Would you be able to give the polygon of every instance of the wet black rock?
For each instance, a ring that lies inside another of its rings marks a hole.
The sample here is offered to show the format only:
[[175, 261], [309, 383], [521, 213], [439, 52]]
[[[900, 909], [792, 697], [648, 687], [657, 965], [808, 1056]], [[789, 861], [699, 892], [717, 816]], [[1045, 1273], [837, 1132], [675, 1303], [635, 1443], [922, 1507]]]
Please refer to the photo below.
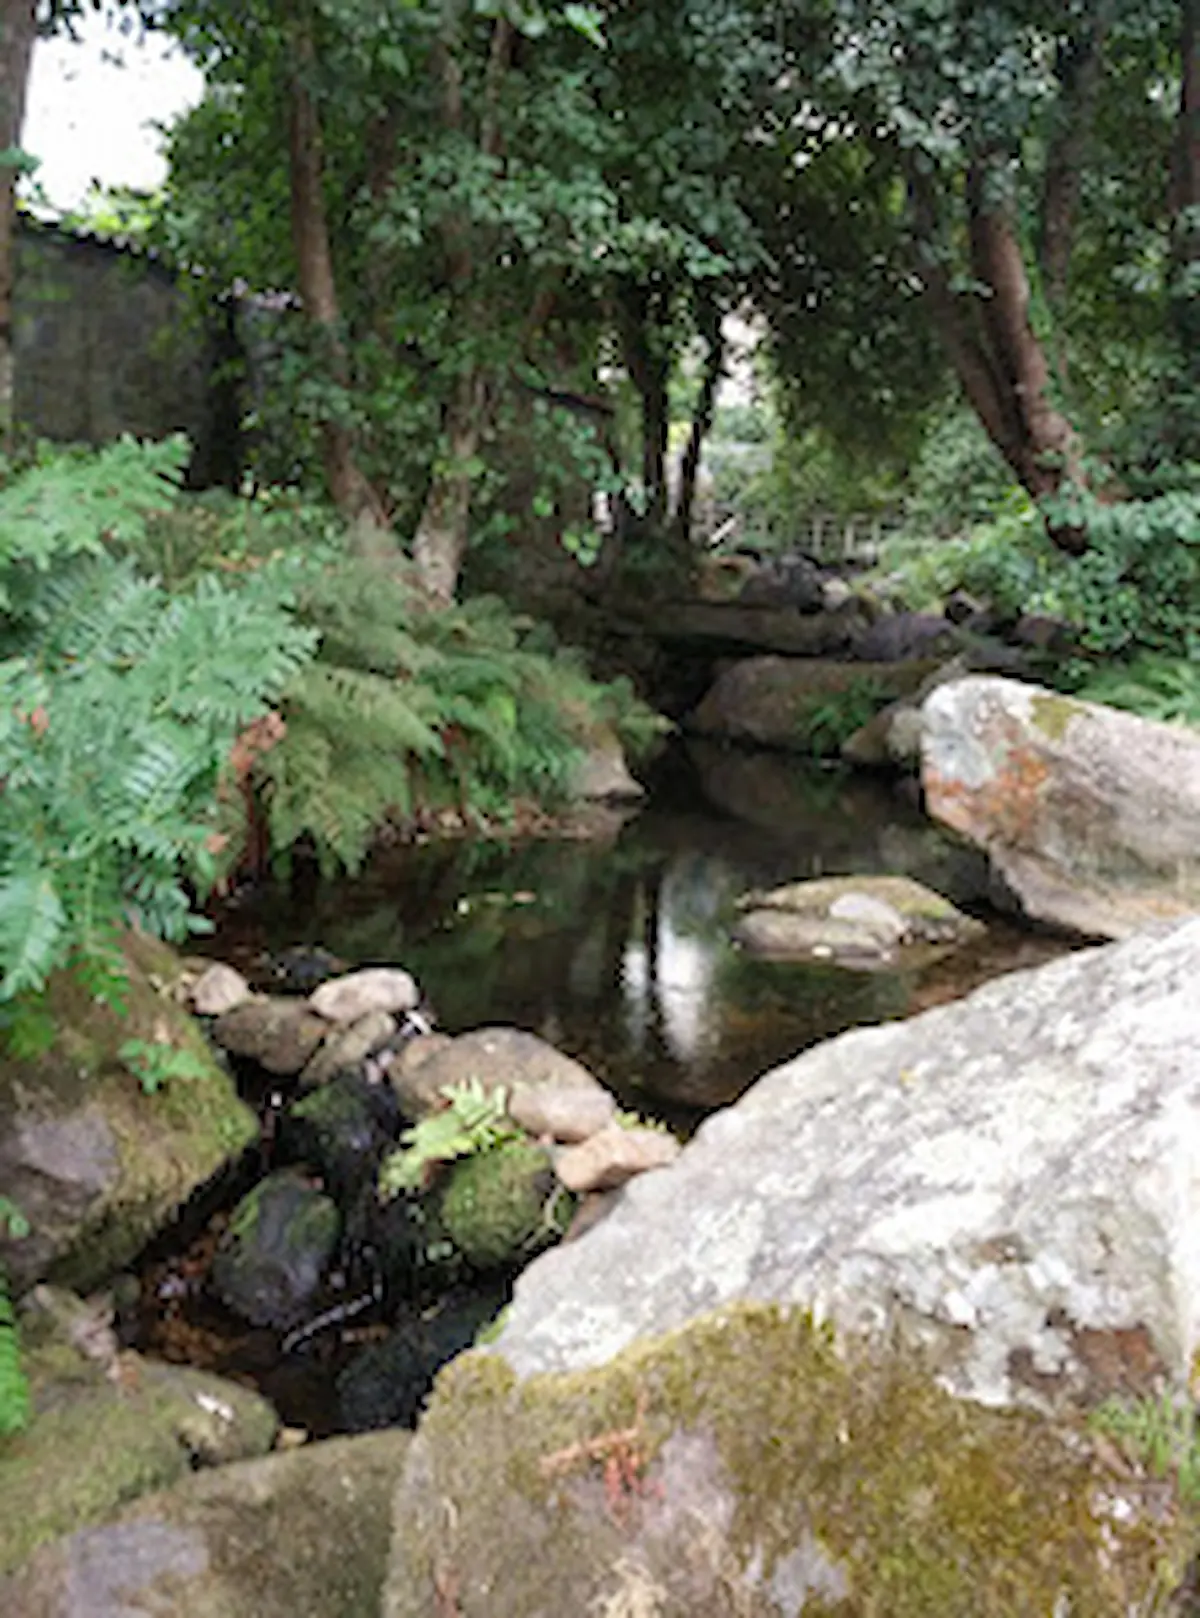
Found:
[[261, 1181], [236, 1207], [213, 1263], [212, 1286], [224, 1304], [252, 1324], [282, 1330], [297, 1324], [308, 1312], [339, 1240], [341, 1221], [335, 1202], [296, 1171], [280, 1171]]
[[467, 1348], [509, 1299], [508, 1285], [495, 1283], [478, 1289], [460, 1289], [445, 1296], [432, 1316], [408, 1311], [385, 1340], [365, 1347], [337, 1378], [337, 1393], [341, 1418], [345, 1431], [360, 1432], [394, 1425], [414, 1426], [439, 1368]]

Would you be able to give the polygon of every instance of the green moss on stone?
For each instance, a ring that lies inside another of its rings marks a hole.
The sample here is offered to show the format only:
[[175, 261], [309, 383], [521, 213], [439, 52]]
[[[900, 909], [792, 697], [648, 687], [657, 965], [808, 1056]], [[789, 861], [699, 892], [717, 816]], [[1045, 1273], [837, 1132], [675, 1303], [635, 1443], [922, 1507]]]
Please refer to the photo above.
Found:
[[1080, 703], [1069, 698], [1055, 693], [1039, 693], [1033, 697], [1031, 704], [1032, 724], [1053, 742], [1061, 741], [1073, 720], [1085, 711]]
[[497, 1268], [512, 1262], [561, 1232], [561, 1222], [555, 1219], [556, 1190], [551, 1161], [546, 1150], [527, 1140], [509, 1142], [453, 1164], [438, 1207], [443, 1228], [466, 1262], [479, 1269]]
[[[572, 1611], [600, 1610], [621, 1557], [643, 1558], [666, 1591], [658, 1618], [706, 1618], [733, 1611], [767, 1615], [786, 1610], [767, 1595], [771, 1580], [805, 1544], [829, 1578], [806, 1599], [805, 1618], [1018, 1618], [1064, 1610], [1099, 1618], [1144, 1609], [1177, 1579], [1195, 1544], [1194, 1527], [1175, 1510], [1159, 1515], [1135, 1507], [1127, 1518], [1104, 1514], [1097, 1503], [1122, 1495], [1122, 1479], [1106, 1474], [1082, 1430], [1065, 1432], [1032, 1415], [992, 1411], [957, 1400], [900, 1355], [841, 1348], [802, 1314], [746, 1305], [703, 1319], [657, 1342], [637, 1345], [600, 1370], [518, 1381], [500, 1358], [471, 1353], [447, 1368], [417, 1439], [432, 1470], [424, 1475], [428, 1497], [452, 1499], [460, 1516], [450, 1544], [430, 1542], [434, 1525], [401, 1493], [396, 1527], [414, 1596], [391, 1600], [389, 1618], [425, 1611], [429, 1587], [419, 1581], [439, 1555], [455, 1563], [468, 1593], [481, 1563], [500, 1547], [491, 1575], [490, 1609], [464, 1598], [461, 1618], [481, 1618], [485, 1611], [543, 1612], [569, 1591]], [[729, 1524], [709, 1579], [711, 1598], [683, 1593], [684, 1552], [678, 1538], [689, 1502], [662, 1497], [666, 1446], [682, 1435], [708, 1447]], [[604, 1434], [639, 1432], [634, 1482], [613, 1514], [613, 1468], [605, 1466]], [[655, 1538], [675, 1512], [669, 1539]]]
[[[266, 1452], [274, 1440], [279, 1420], [268, 1402], [232, 1384], [202, 1374], [125, 1357], [118, 1377], [56, 1339], [37, 1346], [34, 1330], [27, 1360], [36, 1417], [26, 1432], [0, 1443], [0, 1574], [18, 1565], [41, 1543], [112, 1515], [124, 1504], [191, 1471], [197, 1457], [224, 1461]], [[197, 1402], [201, 1393], [231, 1412], [231, 1421]]]

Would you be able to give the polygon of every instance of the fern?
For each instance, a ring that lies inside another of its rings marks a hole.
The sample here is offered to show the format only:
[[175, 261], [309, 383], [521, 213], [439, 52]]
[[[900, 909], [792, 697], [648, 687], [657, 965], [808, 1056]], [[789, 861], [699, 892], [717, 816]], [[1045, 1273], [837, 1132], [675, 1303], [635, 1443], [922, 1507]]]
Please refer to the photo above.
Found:
[[[293, 620], [293, 583], [285, 570], [267, 568], [233, 582], [206, 576], [176, 595], [137, 573], [132, 561], [85, 554], [77, 535], [36, 557], [46, 573], [35, 578], [26, 564], [35, 553], [20, 534], [4, 535], [10, 612], [0, 635], [0, 730], [0, 1001], [40, 988], [49, 972], [69, 961], [114, 980], [117, 931], [129, 919], [167, 937], [182, 937], [193, 923], [189, 889], [206, 887], [213, 878], [220, 781], [237, 732], [267, 710], [314, 652], [316, 636]], [[131, 501], [164, 499], [162, 446], [148, 446], [117, 513], [123, 533], [136, 530]], [[100, 468], [127, 470], [138, 459], [126, 444], [115, 459], [108, 454], [53, 463], [71, 489]], [[39, 469], [1, 492], [0, 523], [33, 479], [26, 505], [37, 512], [50, 500], [50, 469]], [[80, 520], [103, 509], [98, 494]]]
[[491, 1150], [502, 1144], [526, 1138], [523, 1133], [507, 1116], [507, 1093], [502, 1089], [486, 1093], [477, 1079], [447, 1087], [442, 1093], [448, 1105], [442, 1110], [427, 1116], [401, 1135], [401, 1148], [385, 1157], [377, 1179], [381, 1200], [421, 1189], [434, 1166]]

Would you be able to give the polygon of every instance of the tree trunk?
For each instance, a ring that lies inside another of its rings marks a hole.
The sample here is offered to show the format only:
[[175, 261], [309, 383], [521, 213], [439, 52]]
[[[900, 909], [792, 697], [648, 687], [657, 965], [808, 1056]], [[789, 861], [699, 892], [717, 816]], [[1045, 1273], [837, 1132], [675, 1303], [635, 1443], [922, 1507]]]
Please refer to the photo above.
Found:
[[[0, 153], [9, 153], [19, 147], [33, 47], [36, 34], [35, 0], [0, 0]], [[18, 172], [12, 163], [0, 161], [0, 445], [9, 445], [14, 425], [13, 299], [15, 244], [15, 183]]]
[[725, 348], [719, 308], [713, 300], [704, 300], [698, 324], [707, 345], [705, 367], [686, 446], [680, 460], [678, 493], [672, 525], [684, 549], [690, 549], [692, 522], [696, 487], [704, 441], [712, 425], [717, 393], [723, 369]]
[[[1068, 419], [1053, 404], [1050, 397], [1051, 372], [1046, 351], [1031, 322], [1029, 281], [1011, 206], [989, 195], [987, 170], [976, 164], [967, 180], [968, 225], [972, 275], [986, 292], [963, 295], [954, 290], [945, 261], [937, 250], [941, 237], [934, 193], [924, 176], [910, 174], [910, 193], [918, 235], [926, 255], [918, 270], [935, 315], [935, 325], [967, 399], [991, 439], [1023, 487], [1037, 501], [1053, 495], [1067, 482], [1084, 483], [1080, 443]], [[1086, 536], [1077, 529], [1048, 525], [1049, 535], [1059, 547], [1076, 555], [1086, 548]]]
[[1194, 401], [1200, 396], [1200, 0], [1182, 0], [1181, 61], [1181, 87], [1171, 204], [1174, 226], [1175, 288], [1173, 311], [1176, 332], [1187, 371], [1185, 380], [1192, 394], [1191, 427], [1179, 449], [1182, 458], [1200, 458], [1200, 422], [1195, 421], [1200, 408]]
[[669, 357], [659, 337], [665, 323], [664, 295], [641, 284], [628, 284], [618, 291], [616, 302], [618, 327], [624, 364], [641, 403], [641, 473], [646, 505], [641, 522], [650, 531], [665, 524], [668, 500], [666, 470], [669, 435]]
[[[347, 390], [350, 379], [348, 358], [343, 339], [323, 188], [323, 154], [321, 125], [310, 87], [317, 60], [310, 19], [305, 12], [294, 22], [292, 65], [288, 88], [291, 223], [301, 299], [306, 313], [318, 337], [331, 382], [337, 390]], [[351, 432], [334, 410], [320, 422], [325, 477], [331, 497], [353, 531], [366, 539], [388, 528], [380, 500], [357, 464]]]
[[[432, 600], [448, 604], [454, 597], [469, 540], [472, 494], [488, 396], [487, 379], [471, 365], [455, 381], [443, 415], [442, 456], [435, 468], [412, 546], [420, 581]], [[470, 219], [450, 211], [440, 225], [448, 284], [459, 301], [456, 324], [467, 337], [485, 328], [486, 314], [470, 291], [475, 255]], [[442, 128], [460, 134], [465, 126], [464, 81], [460, 59], [463, 0], [444, 0], [440, 33], [432, 55], [439, 86]], [[477, 139], [480, 152], [488, 158], [501, 159], [503, 147], [500, 101], [505, 78], [511, 66], [516, 35], [511, 21], [502, 16], [494, 21], [483, 86]]]
[[446, 464], [436, 467], [413, 541], [413, 556], [423, 588], [434, 601], [445, 605], [453, 601], [469, 540], [470, 511], [475, 470], [473, 463], [479, 448], [483, 410], [483, 387], [480, 379], [472, 372], [458, 379], [446, 412], [443, 429], [448, 458]]

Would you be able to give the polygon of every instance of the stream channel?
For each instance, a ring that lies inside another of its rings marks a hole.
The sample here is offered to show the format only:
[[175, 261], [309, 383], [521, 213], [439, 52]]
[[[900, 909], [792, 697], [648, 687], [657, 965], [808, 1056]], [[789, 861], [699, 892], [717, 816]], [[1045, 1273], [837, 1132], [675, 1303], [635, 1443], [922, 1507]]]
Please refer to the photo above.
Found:
[[[846, 1028], [909, 1016], [1017, 967], [1039, 964], [1066, 947], [1002, 918], [988, 906], [986, 872], [980, 856], [949, 841], [926, 819], [905, 787], [778, 754], [740, 751], [694, 742], [673, 747], [655, 768], [646, 804], [591, 840], [544, 838], [506, 844], [475, 839], [407, 844], [381, 850], [355, 878], [322, 880], [309, 873], [258, 887], [224, 912], [204, 951], [237, 966], [262, 986], [271, 961], [297, 946], [320, 946], [352, 965], [397, 964], [414, 974], [441, 1029], [450, 1033], [502, 1022], [529, 1029], [587, 1065], [626, 1105], [687, 1135], [708, 1112], [731, 1103], [763, 1072]], [[910, 874], [989, 922], [982, 941], [919, 971], [850, 971], [830, 964], [757, 961], [729, 944], [729, 922], [735, 899], [749, 889], [851, 872]], [[239, 1325], [208, 1298], [203, 1282], [221, 1214], [199, 1234], [185, 1227], [148, 1255], [143, 1270], [137, 1346], [171, 1359], [187, 1359], [258, 1384], [290, 1422], [321, 1435], [342, 1426], [327, 1397], [330, 1381], [347, 1348], [318, 1340], [283, 1356], [276, 1336]]]

